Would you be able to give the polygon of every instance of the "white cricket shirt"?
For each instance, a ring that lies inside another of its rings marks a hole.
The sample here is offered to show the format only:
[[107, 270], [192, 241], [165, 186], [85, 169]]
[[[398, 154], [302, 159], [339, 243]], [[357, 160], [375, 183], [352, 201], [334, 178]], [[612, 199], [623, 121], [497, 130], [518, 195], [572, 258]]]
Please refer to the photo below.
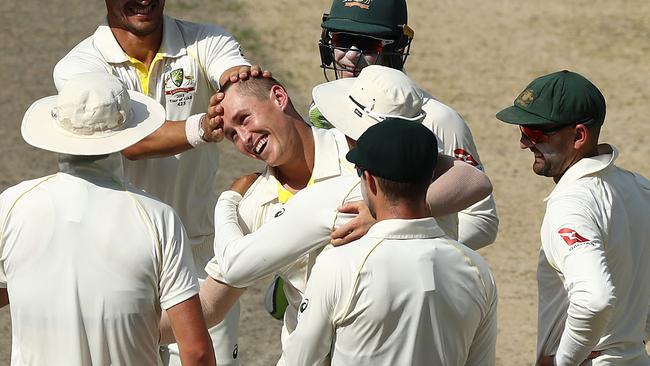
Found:
[[582, 159], [568, 169], [547, 199], [547, 207], [541, 230], [542, 247], [538, 269], [539, 298], [538, 355], [556, 355], [556, 365], [578, 365], [595, 349], [603, 354], [592, 361], [594, 366], [611, 365], [650, 365], [650, 360], [643, 344], [650, 294], [650, 181], [639, 175], [613, 165], [618, 153], [611, 145], [598, 145], [599, 155]]
[[[123, 51], [107, 24], [100, 25], [95, 33], [74, 47], [54, 68], [54, 80], [58, 91], [72, 75], [92, 71], [107, 72], [119, 77], [128, 89], [141, 92], [160, 102], [165, 107], [167, 120], [176, 121], [186, 120], [190, 115], [206, 112], [211, 95], [220, 88], [218, 82], [223, 72], [232, 67], [249, 64], [242, 54], [239, 45], [232, 36], [217, 26], [187, 22], [164, 16], [163, 37], [160, 48], [148, 70], [142, 62], [130, 57]], [[146, 159], [135, 161], [123, 160], [126, 179], [136, 186], [154, 195], [174, 208], [181, 218], [187, 230], [191, 244], [198, 244], [213, 233], [213, 211], [216, 197], [212, 190], [218, 162], [217, 144], [204, 144], [171, 157]]]
[[319, 255], [309, 279], [304, 299], [300, 305], [298, 326], [290, 336], [284, 354], [286, 365], [303, 366], [327, 364], [335, 365], [494, 365], [497, 329], [497, 293], [494, 280], [486, 263], [476, 252], [447, 237], [432, 218], [412, 220], [386, 220], [376, 223], [362, 239], [345, 246], [327, 249]]
[[[158, 324], [162, 309], [167, 309], [197, 294], [198, 288], [191, 255], [182, 224], [170, 207], [131, 187], [118, 183], [102, 163], [70, 164], [58, 174], [21, 183], [0, 194], [0, 282], [7, 285], [11, 306], [12, 334], [12, 365], [159, 365]], [[109, 157], [119, 162], [120, 156]]]

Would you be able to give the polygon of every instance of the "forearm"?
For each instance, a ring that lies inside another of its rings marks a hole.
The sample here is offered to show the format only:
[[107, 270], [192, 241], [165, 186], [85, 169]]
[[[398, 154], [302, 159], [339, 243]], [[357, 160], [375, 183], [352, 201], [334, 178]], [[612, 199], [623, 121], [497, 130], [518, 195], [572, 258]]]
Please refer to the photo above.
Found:
[[329, 242], [330, 229], [319, 224], [323, 222], [332, 222], [335, 212], [331, 212], [332, 218], [325, 219], [319, 218], [320, 210], [309, 215], [304, 215], [300, 209], [293, 211], [287, 205], [285, 214], [274, 219], [251, 234], [244, 235], [239, 225], [237, 214], [238, 204], [242, 196], [233, 191], [226, 191], [220, 196], [215, 209], [215, 215], [218, 219], [215, 226], [215, 258], [206, 266], [206, 270], [214, 279], [236, 287], [248, 287], [257, 280], [276, 271], [314, 249], [324, 245]]
[[460, 161], [454, 161], [453, 158], [446, 156], [439, 156], [438, 164], [436, 167], [436, 174], [439, 174], [430, 186], [427, 193], [427, 200], [433, 217], [443, 216], [456, 213], [487, 197], [492, 191], [492, 186], [490, 180], [484, 173], [468, 164]]
[[201, 311], [201, 305], [198, 296], [193, 297], [168, 309], [167, 312], [171, 326], [176, 337], [182, 365], [211, 366], [216, 365], [212, 343], [207, 330]]
[[135, 160], [172, 156], [192, 148], [192, 146], [188, 141], [185, 130], [185, 121], [165, 121], [165, 123], [157, 130], [139, 142], [123, 150], [122, 153], [128, 160]]
[[493, 243], [496, 239], [498, 231], [499, 220], [495, 205], [494, 199], [491, 195], [466, 209], [459, 212], [458, 217], [458, 240], [475, 251], [479, 249]]

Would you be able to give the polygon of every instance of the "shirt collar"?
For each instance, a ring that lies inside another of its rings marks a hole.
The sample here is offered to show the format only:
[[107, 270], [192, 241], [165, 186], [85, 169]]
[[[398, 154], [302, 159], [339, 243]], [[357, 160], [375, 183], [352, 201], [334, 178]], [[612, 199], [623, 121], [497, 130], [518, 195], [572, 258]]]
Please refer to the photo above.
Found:
[[338, 176], [342, 174], [339, 160], [341, 155], [340, 148], [334, 135], [329, 130], [312, 127], [312, 131], [314, 138], [314, 167], [312, 173], [313, 182], [317, 182], [332, 177]]
[[392, 219], [379, 221], [371, 227], [366, 236], [374, 238], [393, 239], [422, 239], [435, 238], [445, 236], [445, 234], [438, 225], [434, 218], [423, 218], [421, 219]]
[[78, 160], [66, 160], [64, 154], [60, 156], [58, 165], [60, 172], [75, 176], [109, 181], [120, 182], [124, 181], [122, 172], [123, 170], [121, 153], [112, 153], [105, 158], [93, 161], [91, 160], [84, 161], [83, 157], [79, 157]]
[[569, 168], [565, 173], [552, 191], [543, 201], [547, 201], [555, 194], [562, 191], [565, 187], [569, 186], [580, 178], [597, 173], [612, 165], [618, 156], [618, 151], [614, 146], [607, 144], [601, 144], [597, 146], [597, 155], [587, 158], [583, 158]]
[[[103, 23], [98, 27], [94, 34], [94, 41], [99, 51], [107, 62], [112, 63], [123, 63], [129, 61], [128, 55], [123, 50], [113, 34], [105, 19]], [[175, 20], [165, 15], [163, 19], [163, 37], [159, 53], [166, 57], [179, 57], [187, 54], [184, 40]]]

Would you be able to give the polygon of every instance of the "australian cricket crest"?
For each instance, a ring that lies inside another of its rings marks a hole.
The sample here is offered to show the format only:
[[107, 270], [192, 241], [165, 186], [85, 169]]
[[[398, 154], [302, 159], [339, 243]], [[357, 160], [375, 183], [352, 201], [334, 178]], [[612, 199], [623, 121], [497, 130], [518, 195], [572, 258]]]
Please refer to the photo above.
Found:
[[180, 68], [174, 70], [170, 72], [170, 78], [174, 85], [178, 87], [182, 86], [184, 73], [182, 68]]

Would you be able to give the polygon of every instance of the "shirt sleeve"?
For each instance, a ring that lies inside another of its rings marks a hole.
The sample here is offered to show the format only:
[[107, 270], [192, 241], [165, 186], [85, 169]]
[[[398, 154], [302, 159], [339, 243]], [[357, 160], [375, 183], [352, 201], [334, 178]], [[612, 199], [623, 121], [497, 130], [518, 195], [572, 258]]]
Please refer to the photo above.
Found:
[[[430, 121], [430, 127], [437, 137], [440, 146], [445, 154], [467, 163], [483, 171], [484, 167], [481, 162], [471, 131], [463, 118], [454, 110], [433, 99], [428, 99], [424, 107], [427, 113], [426, 121]], [[475, 250], [493, 243], [496, 239], [499, 221], [496, 210], [496, 205], [492, 194], [486, 198], [459, 212], [458, 217], [459, 221], [458, 228], [458, 240]], [[432, 121], [437, 121], [434, 125]]]
[[240, 44], [235, 40], [233, 36], [220, 27], [209, 25], [205, 25], [203, 29], [204, 34], [198, 41], [196, 50], [199, 61], [203, 66], [210, 82], [215, 91], [220, 89], [219, 80], [223, 73], [227, 70], [233, 67], [246, 65], [250, 66], [250, 62], [244, 57]]
[[552, 198], [548, 205], [546, 214], [547, 222], [544, 227], [543, 240], [544, 249], [559, 271], [563, 274], [569, 302], [567, 318], [556, 355], [556, 365], [577, 365], [584, 361], [600, 340], [609, 320], [615, 299], [615, 293], [605, 255], [602, 233], [594, 214], [590, 210], [591, 205], [586, 198], [570, 196]]
[[303, 255], [329, 243], [331, 231], [338, 215], [336, 209], [340, 203], [335, 201], [325, 202], [318, 209], [314, 209], [319, 201], [318, 190], [305, 189], [292, 198], [283, 208], [282, 213], [268, 222], [252, 233], [244, 235], [239, 225], [237, 211], [238, 204], [241, 199], [239, 193], [232, 191], [222, 192], [215, 208], [215, 256], [207, 265], [205, 270], [211, 277], [235, 287], [248, 287], [257, 280], [278, 270], [288, 264], [292, 263]]
[[341, 303], [342, 286], [340, 274], [341, 269], [336, 266], [336, 262], [333, 257], [328, 255], [332, 251], [321, 254], [313, 268], [312, 273], [307, 282], [305, 294], [298, 310], [298, 323], [296, 329], [289, 335], [286, 346], [282, 353], [287, 365], [298, 365], [315, 366], [324, 364], [329, 357], [335, 331], [335, 324], [336, 304]]
[[185, 231], [179, 217], [173, 213], [169, 213], [168, 221], [162, 232], [165, 234], [161, 237], [162, 255], [160, 281], [160, 301], [162, 309], [167, 309], [197, 294], [199, 289], [192, 255]]

